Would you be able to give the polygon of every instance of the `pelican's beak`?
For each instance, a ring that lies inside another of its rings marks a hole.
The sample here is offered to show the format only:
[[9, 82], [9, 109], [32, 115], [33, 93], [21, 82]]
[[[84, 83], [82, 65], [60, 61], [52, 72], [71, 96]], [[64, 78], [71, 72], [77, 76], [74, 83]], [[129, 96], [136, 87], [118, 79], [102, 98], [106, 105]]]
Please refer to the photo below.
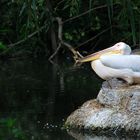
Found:
[[84, 57], [77, 61], [81, 63], [86, 62], [92, 61], [96, 60], [100, 58], [100, 56], [105, 55], [117, 54], [121, 54], [121, 50], [115, 50], [115, 48], [113, 47], [109, 47], [111, 48], [108, 48], [98, 52], [92, 54]]

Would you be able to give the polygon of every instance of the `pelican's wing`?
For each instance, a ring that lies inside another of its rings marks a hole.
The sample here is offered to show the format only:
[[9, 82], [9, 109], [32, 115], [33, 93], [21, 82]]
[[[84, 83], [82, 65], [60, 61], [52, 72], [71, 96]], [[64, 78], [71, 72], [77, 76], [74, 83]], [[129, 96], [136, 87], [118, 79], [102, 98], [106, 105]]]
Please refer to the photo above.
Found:
[[132, 69], [134, 71], [140, 71], [140, 55], [107, 55], [109, 56], [105, 55], [107, 56], [101, 56], [101, 58], [100, 58], [102, 63], [106, 66], [117, 69], [126, 69], [124, 68]]

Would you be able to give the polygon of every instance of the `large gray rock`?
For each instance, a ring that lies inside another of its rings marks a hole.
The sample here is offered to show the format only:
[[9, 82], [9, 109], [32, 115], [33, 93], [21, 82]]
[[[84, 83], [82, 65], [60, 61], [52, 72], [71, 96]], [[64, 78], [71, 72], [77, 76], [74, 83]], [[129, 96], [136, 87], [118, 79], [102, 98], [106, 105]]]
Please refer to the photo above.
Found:
[[98, 95], [97, 99], [99, 102], [100, 103], [106, 106], [108, 106], [117, 109], [124, 109], [131, 112], [136, 112], [140, 114], [140, 85], [127, 85], [121, 81], [114, 79], [107, 81], [103, 83], [102, 87]]
[[110, 134], [106, 135], [93, 134], [92, 132], [92, 134], [80, 132], [79, 131], [75, 131], [69, 130], [71, 131], [68, 131], [69, 136], [70, 135], [77, 140], [139, 140], [139, 137], [129, 136], [126, 135], [125, 137], [124, 135], [122, 136], [123, 135], [115, 136]]
[[70, 129], [72, 128], [77, 129], [81, 129], [93, 131], [110, 131], [115, 133], [118, 132], [128, 132], [132, 134], [140, 135], [140, 85], [132, 85], [132, 86], [124, 84], [123, 82], [115, 79], [104, 82], [100, 91], [97, 98], [86, 102], [78, 109], [71, 114], [67, 119], [65, 125], [66, 126]]

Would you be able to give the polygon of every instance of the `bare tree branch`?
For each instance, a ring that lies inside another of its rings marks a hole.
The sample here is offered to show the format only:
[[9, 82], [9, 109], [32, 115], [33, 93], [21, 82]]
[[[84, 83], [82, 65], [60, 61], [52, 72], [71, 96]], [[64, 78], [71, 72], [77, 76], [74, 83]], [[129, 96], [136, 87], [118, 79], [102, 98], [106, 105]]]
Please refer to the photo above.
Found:
[[56, 18], [56, 19], [58, 23], [58, 38], [61, 42], [62, 41], [62, 37], [63, 27], [63, 23], [61, 18], [59, 17]]
[[13, 47], [18, 45], [24, 42], [32, 37], [41, 31], [45, 28], [46, 28], [46, 25], [43, 26], [36, 31], [32, 33], [25, 38], [21, 40], [19, 40], [19, 41], [8, 45], [9, 48], [8, 48], [4, 51], [1, 53], [0, 52], [0, 56], [6, 53], [13, 48]]
[[75, 51], [75, 50], [71, 45], [64, 41], [63, 41], [62, 37], [63, 27], [63, 23], [61, 18], [59, 17], [57, 17], [56, 20], [58, 24], [58, 33], [59, 45], [55, 52], [49, 57], [49, 61], [50, 60], [57, 54], [59, 50], [62, 46], [63, 44], [65, 46], [73, 53], [74, 57], [72, 57], [76, 60], [80, 57], [81, 59], [82, 56], [79, 52]]
[[52, 59], [58, 52], [61, 47], [61, 43], [60, 42], [56, 50], [49, 58], [50, 62]]
[[87, 40], [79, 45], [77, 46], [80, 47], [86, 44], [100, 36], [102, 34], [108, 31], [111, 27], [108, 28], [99, 33], [95, 36], [94, 36], [91, 38]]
[[36, 31], [32, 33], [25, 38], [21, 40], [18, 41], [18, 42], [11, 44], [8, 45], [8, 47], [12, 47], [20, 44], [24, 42], [35, 35], [41, 31], [45, 28], [46, 28], [46, 25], [43, 26]]
[[108, 6], [106, 5], [102, 5], [88, 10], [87, 11], [82, 13], [78, 15], [68, 19], [62, 22], [64, 23], [68, 22], [80, 17], [85, 15], [91, 12], [92, 11], [106, 7]]

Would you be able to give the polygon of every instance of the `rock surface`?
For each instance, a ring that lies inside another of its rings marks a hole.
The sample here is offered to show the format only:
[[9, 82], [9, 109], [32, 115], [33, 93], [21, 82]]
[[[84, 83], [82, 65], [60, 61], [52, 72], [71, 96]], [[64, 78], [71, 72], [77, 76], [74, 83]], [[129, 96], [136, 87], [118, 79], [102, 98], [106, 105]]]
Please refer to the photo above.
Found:
[[100, 91], [97, 97], [97, 99], [90, 100], [86, 102], [78, 109], [71, 114], [67, 119], [65, 125], [66, 126], [70, 129], [74, 128], [75, 129], [81, 129], [93, 131], [102, 131], [106, 132], [110, 131], [114, 133], [119, 132], [123, 132], [128, 133], [126, 132], [140, 136], [140, 85], [133, 85], [131, 86], [127, 85], [121, 81], [114, 79], [107, 81], [104, 82]]
[[139, 140], [139, 137], [133, 136], [132, 137], [125, 135], [127, 136], [122, 136], [120, 135], [116, 137], [116, 136], [108, 134], [109, 135], [99, 135], [93, 134], [83, 133], [78, 131], [74, 131], [70, 130], [72, 131], [68, 131], [69, 136], [70, 135], [77, 140]]

